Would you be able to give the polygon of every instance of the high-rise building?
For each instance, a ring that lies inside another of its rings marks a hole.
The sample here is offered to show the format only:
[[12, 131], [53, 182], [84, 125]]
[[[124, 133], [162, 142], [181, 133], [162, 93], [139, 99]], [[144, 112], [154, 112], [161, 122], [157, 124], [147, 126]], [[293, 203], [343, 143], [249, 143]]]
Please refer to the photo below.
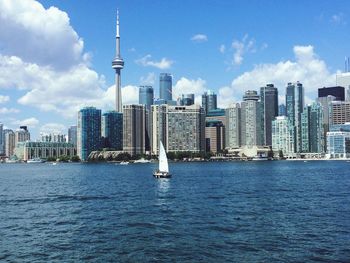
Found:
[[5, 140], [5, 154], [7, 157], [11, 157], [14, 153], [14, 149], [16, 144], [15, 143], [15, 134], [12, 130], [8, 129], [6, 130], [4, 130]]
[[140, 155], [145, 153], [145, 140], [146, 110], [144, 105], [124, 105], [123, 108], [123, 150], [133, 156]]
[[324, 153], [324, 132], [323, 117], [323, 113], [322, 106], [318, 103], [314, 103], [311, 105], [305, 106], [302, 114], [301, 115], [301, 135], [302, 145], [301, 152], [306, 153]]
[[160, 82], [159, 86], [160, 90], [160, 99], [164, 101], [165, 105], [169, 100], [170, 102], [172, 99], [172, 75], [168, 73], [160, 73]]
[[117, 15], [116, 34], [116, 55], [113, 61], [112, 62], [112, 68], [115, 70], [116, 74], [115, 78], [116, 86], [116, 111], [121, 113], [122, 111], [122, 103], [121, 84], [121, 70], [123, 69], [124, 65], [124, 61], [121, 56], [120, 51], [120, 43], [119, 24], [119, 13], [117, 10]]
[[232, 103], [226, 110], [226, 121], [225, 138], [226, 136], [225, 143], [226, 147], [231, 148], [239, 148], [241, 145], [241, 111], [240, 104], [238, 103]]
[[345, 99], [345, 91], [344, 87], [340, 86], [335, 86], [333, 87], [327, 87], [319, 88], [318, 91], [318, 98], [325, 97], [330, 96], [328, 95], [334, 96], [336, 101], [344, 101]]
[[43, 134], [42, 132], [41, 137], [41, 142], [66, 142], [66, 135], [57, 133]]
[[77, 144], [77, 127], [76, 125], [74, 126], [70, 126], [68, 130], [68, 142], [73, 144], [76, 148]]
[[122, 150], [123, 144], [123, 117], [122, 113], [114, 111], [109, 111], [102, 114], [101, 133], [103, 140], [104, 144], [103, 146], [107, 148], [111, 148], [115, 150]]
[[159, 155], [159, 141], [162, 141], [164, 147], [167, 152], [167, 113], [168, 105], [164, 104], [162, 105], [152, 105], [151, 118], [150, 116], [151, 126], [151, 153], [155, 155]]
[[241, 144], [250, 148], [254, 146], [261, 146], [263, 143], [263, 133], [261, 123], [261, 105], [259, 101], [259, 96], [255, 90], [249, 90], [244, 93], [243, 100], [241, 104]]
[[18, 144], [16, 143], [28, 141], [30, 140], [30, 133], [27, 128], [27, 126], [20, 126], [20, 129], [17, 129], [15, 132], [15, 146]]
[[202, 108], [198, 105], [192, 105], [190, 106], [168, 106], [168, 111], [167, 132], [168, 136], [167, 149], [168, 152], [179, 152], [183, 151], [198, 152], [205, 152], [205, 114]]
[[99, 150], [101, 147], [101, 110], [94, 107], [85, 107], [78, 112], [77, 138], [77, 153], [82, 161], [87, 161], [90, 153], [93, 151]]
[[335, 97], [331, 95], [329, 95], [325, 97], [319, 97], [317, 98], [317, 102], [321, 105], [323, 113], [323, 118], [324, 142], [324, 150], [326, 153], [327, 149], [327, 139], [326, 135], [329, 130], [330, 111], [330, 103], [335, 100]]
[[145, 105], [146, 108], [150, 113], [151, 109], [151, 105], [153, 105], [154, 96], [154, 92], [152, 86], [140, 86], [139, 89], [139, 104]]
[[350, 101], [332, 101], [330, 102], [329, 111], [329, 125], [343, 124], [347, 122], [350, 122]]
[[275, 88], [273, 84], [268, 84], [264, 87], [261, 87], [260, 90], [261, 113], [262, 120], [261, 125], [262, 123], [263, 141], [263, 145], [271, 146], [272, 144], [272, 122], [277, 115], [278, 117], [278, 92], [277, 88]]
[[3, 125], [4, 124], [0, 123], [0, 155], [3, 155], [4, 153], [4, 146], [3, 131]]
[[286, 108], [285, 104], [280, 104], [278, 110], [278, 116], [287, 116]]
[[345, 123], [347, 124], [331, 125], [330, 130], [327, 134], [327, 152], [326, 157], [331, 159], [336, 158], [350, 158], [350, 123]]
[[341, 86], [345, 88], [346, 92], [346, 100], [349, 101], [350, 101], [350, 72], [343, 72], [345, 73], [336, 74], [336, 84], [337, 86]]
[[212, 91], [209, 90], [203, 94], [202, 97], [202, 106], [206, 114], [208, 114], [210, 111], [218, 109], [217, 108], [217, 95]]
[[193, 94], [182, 94], [180, 98], [178, 100], [178, 105], [181, 106], [189, 106], [194, 104], [195, 102], [195, 95]]
[[295, 151], [298, 153], [301, 152], [301, 114], [303, 110], [304, 104], [304, 89], [302, 84], [298, 82], [294, 83], [288, 83], [286, 90], [286, 102], [287, 116], [289, 124], [289, 128], [293, 130], [294, 136]]
[[295, 156], [294, 133], [293, 135], [294, 130], [290, 129], [289, 128], [288, 122], [289, 122], [287, 117], [285, 116], [278, 116], [272, 122], [272, 150], [277, 154], [281, 151], [284, 157], [291, 157]]
[[211, 152], [215, 154], [223, 150], [225, 146], [225, 127], [221, 120], [206, 120], [205, 132], [206, 144], [206, 150], [207, 152]]

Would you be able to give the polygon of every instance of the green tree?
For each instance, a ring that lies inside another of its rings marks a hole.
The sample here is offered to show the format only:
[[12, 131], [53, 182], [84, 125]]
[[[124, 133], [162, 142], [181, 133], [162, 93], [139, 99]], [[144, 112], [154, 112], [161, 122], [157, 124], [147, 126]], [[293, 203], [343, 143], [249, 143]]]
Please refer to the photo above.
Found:
[[71, 157], [70, 160], [72, 162], [80, 162], [80, 160], [79, 156], [75, 155]]

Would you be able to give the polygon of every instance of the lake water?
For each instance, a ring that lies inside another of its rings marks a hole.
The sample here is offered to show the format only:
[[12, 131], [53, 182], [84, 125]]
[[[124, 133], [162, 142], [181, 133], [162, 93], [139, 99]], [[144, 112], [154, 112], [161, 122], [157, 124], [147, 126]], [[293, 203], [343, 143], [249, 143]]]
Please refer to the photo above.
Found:
[[21, 262], [194, 262], [350, 262], [350, 163], [343, 161], [273, 161], [263, 162], [170, 163], [170, 168], [174, 178], [158, 180], [153, 178], [152, 173], [157, 164], [132, 164], [125, 166], [110, 164], [59, 164], [55, 166], [48, 164], [0, 164], [0, 261]]

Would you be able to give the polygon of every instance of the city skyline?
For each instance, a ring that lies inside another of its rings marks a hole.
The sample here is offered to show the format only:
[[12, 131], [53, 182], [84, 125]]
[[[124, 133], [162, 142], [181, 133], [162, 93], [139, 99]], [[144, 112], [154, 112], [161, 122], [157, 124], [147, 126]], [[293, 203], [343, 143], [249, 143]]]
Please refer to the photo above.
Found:
[[[335, 86], [335, 72], [343, 69], [343, 57], [349, 54], [347, 47], [347, 16], [350, 5], [345, 1], [330, 2], [322, 1], [317, 5], [286, 2], [282, 4], [270, 1], [263, 3], [253, 1], [248, 4], [225, 1], [216, 4], [212, 1], [187, 3], [187, 11], [173, 3], [131, 1], [105, 1], [101, 3], [92, 1], [83, 5], [82, 2], [42, 1], [27, 0], [23, 1], [0, 1], [0, 21], [2, 25], [0, 38], [0, 120], [6, 127], [14, 129], [21, 125], [28, 125], [34, 139], [39, 137], [39, 131], [59, 131], [66, 133], [69, 126], [76, 124], [77, 111], [83, 106], [95, 106], [104, 110], [115, 109], [114, 71], [109, 67], [115, 52], [115, 24], [118, 8], [120, 9], [121, 33], [123, 37], [121, 52], [125, 61], [122, 84], [123, 104], [138, 103], [138, 85], [152, 85], [155, 91], [155, 97], [159, 97], [159, 73], [173, 74], [173, 99], [184, 93], [194, 93], [198, 104], [200, 96], [209, 88], [218, 94], [218, 106], [222, 107], [239, 100], [247, 89], [257, 90], [269, 83], [274, 83], [278, 90], [282, 102], [287, 83], [300, 81], [305, 88], [305, 99], [307, 104], [317, 97], [317, 88], [324, 86]], [[303, 19], [286, 22], [288, 15], [297, 12]], [[269, 21], [261, 14], [269, 14], [274, 21]], [[92, 14], [100, 14], [96, 20], [91, 20]], [[251, 14], [255, 20], [247, 19]], [[176, 45], [169, 45], [176, 39]], [[303, 25], [303, 33], [298, 29]]]

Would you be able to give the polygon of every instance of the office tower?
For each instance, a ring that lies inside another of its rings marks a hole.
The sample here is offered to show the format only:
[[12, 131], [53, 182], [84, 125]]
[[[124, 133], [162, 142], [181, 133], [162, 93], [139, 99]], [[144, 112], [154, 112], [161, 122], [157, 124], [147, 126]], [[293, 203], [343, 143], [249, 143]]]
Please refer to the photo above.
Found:
[[286, 111], [286, 107], [285, 104], [280, 104], [278, 108], [278, 116], [285, 116], [287, 115]]
[[189, 106], [194, 104], [195, 102], [195, 98], [194, 94], [183, 94], [182, 94], [180, 99], [179, 97], [179, 101], [178, 105], [183, 106]]
[[151, 152], [154, 156], [159, 154], [159, 141], [162, 141], [164, 147], [167, 152], [167, 111], [168, 105], [164, 104], [162, 105], [152, 105], [151, 115], [150, 119], [151, 125]]
[[329, 111], [329, 125], [342, 124], [347, 123], [345, 122], [350, 122], [350, 101], [332, 101], [330, 102]]
[[240, 104], [238, 103], [233, 103], [227, 108], [225, 112], [226, 114], [226, 121], [225, 138], [226, 136], [225, 143], [226, 147], [231, 148], [237, 148], [241, 146], [241, 111]]
[[331, 159], [336, 158], [350, 158], [350, 124], [340, 124], [338, 125], [334, 125], [330, 127], [330, 130], [327, 134], [327, 152], [326, 157]]
[[261, 126], [261, 105], [259, 101], [259, 96], [256, 91], [248, 90], [243, 97], [243, 101], [241, 104], [241, 142], [243, 146], [248, 146], [249, 149], [254, 146], [258, 146], [262, 145], [263, 141], [263, 132]]
[[154, 98], [154, 94], [152, 86], [140, 86], [139, 91], [139, 104], [145, 105], [146, 110], [145, 129], [146, 127], [145, 134], [145, 149], [146, 151], [150, 151], [150, 139], [151, 133], [150, 135], [151, 127], [150, 117], [151, 111], [151, 105], [153, 105]]
[[0, 123], [0, 155], [3, 155], [4, 153], [4, 146], [3, 131], [3, 125], [4, 124]]
[[350, 101], [350, 72], [346, 72], [344, 73], [336, 74], [336, 85], [339, 86], [344, 87], [346, 91], [346, 100], [349, 101]]
[[85, 107], [78, 112], [77, 138], [77, 153], [82, 161], [87, 161], [90, 153], [93, 151], [99, 150], [101, 146], [101, 110], [94, 107]]
[[221, 120], [206, 120], [205, 132], [206, 146], [206, 150], [207, 152], [211, 152], [215, 154], [222, 151], [224, 149], [225, 145], [225, 127]]
[[335, 100], [335, 97], [331, 95], [329, 95], [325, 97], [319, 97], [317, 98], [317, 102], [321, 105], [323, 112], [323, 118], [324, 142], [324, 150], [326, 153], [327, 149], [327, 139], [326, 135], [329, 130], [330, 111], [330, 103]]
[[77, 144], [77, 126], [70, 126], [68, 130], [68, 142], [73, 144], [76, 148]]
[[123, 144], [123, 117], [122, 113], [114, 111], [109, 111], [102, 114], [102, 120], [101, 127], [102, 129], [101, 134], [103, 138], [104, 144], [103, 146], [107, 148], [111, 148], [114, 150], [122, 150]]
[[122, 103], [121, 84], [121, 70], [123, 69], [124, 65], [124, 61], [121, 56], [120, 51], [120, 44], [119, 25], [119, 13], [117, 10], [117, 15], [116, 34], [116, 56], [112, 62], [112, 67], [115, 71], [116, 73], [115, 77], [116, 87], [116, 111], [121, 113], [122, 111]]
[[275, 155], [280, 153], [279, 152], [281, 151], [284, 157], [292, 157], [295, 155], [294, 134], [294, 130], [290, 129], [289, 128], [288, 122], [289, 122], [287, 117], [285, 116], [278, 116], [272, 122], [272, 149], [275, 153]]
[[301, 152], [306, 153], [324, 153], [324, 132], [323, 117], [323, 113], [322, 106], [318, 103], [314, 103], [311, 105], [305, 106], [303, 111], [301, 115], [301, 142], [302, 149], [301, 147]]
[[14, 149], [16, 144], [15, 143], [15, 134], [12, 130], [6, 129], [8, 130], [4, 130], [5, 138], [5, 154], [7, 157], [11, 157], [14, 153]]
[[198, 152], [205, 152], [205, 114], [202, 108], [198, 105], [193, 105], [189, 106], [168, 106], [168, 116], [167, 126], [168, 142], [167, 148], [168, 152], [179, 152], [183, 151]]
[[166, 104], [167, 102], [172, 100], [172, 75], [168, 73], [160, 73], [160, 82], [159, 86], [160, 90], [160, 99]]
[[261, 112], [262, 120], [261, 125], [262, 123], [263, 141], [263, 145], [271, 146], [272, 144], [272, 119], [273, 121], [276, 116], [278, 116], [278, 92], [277, 88], [275, 88], [273, 84], [268, 84], [264, 87], [260, 87], [260, 92]]
[[211, 111], [217, 109], [217, 95], [213, 92], [209, 90], [203, 94], [202, 97], [202, 106], [206, 114]]
[[145, 153], [145, 134], [146, 110], [144, 105], [124, 105], [123, 108], [123, 150], [133, 156], [140, 155]]
[[27, 126], [20, 126], [20, 129], [16, 130], [15, 133], [15, 145], [19, 142], [29, 141], [30, 139], [30, 133], [27, 128]]
[[286, 102], [287, 116], [289, 124], [289, 128], [293, 130], [294, 136], [295, 151], [298, 153], [301, 152], [301, 114], [303, 110], [304, 104], [304, 89], [302, 84], [298, 82], [294, 83], [288, 83], [286, 90]]
[[328, 95], [334, 96], [336, 101], [344, 101], [345, 99], [345, 91], [344, 87], [340, 86], [335, 86], [333, 87], [327, 87], [319, 88], [318, 91], [318, 98], [325, 97], [330, 96]]

